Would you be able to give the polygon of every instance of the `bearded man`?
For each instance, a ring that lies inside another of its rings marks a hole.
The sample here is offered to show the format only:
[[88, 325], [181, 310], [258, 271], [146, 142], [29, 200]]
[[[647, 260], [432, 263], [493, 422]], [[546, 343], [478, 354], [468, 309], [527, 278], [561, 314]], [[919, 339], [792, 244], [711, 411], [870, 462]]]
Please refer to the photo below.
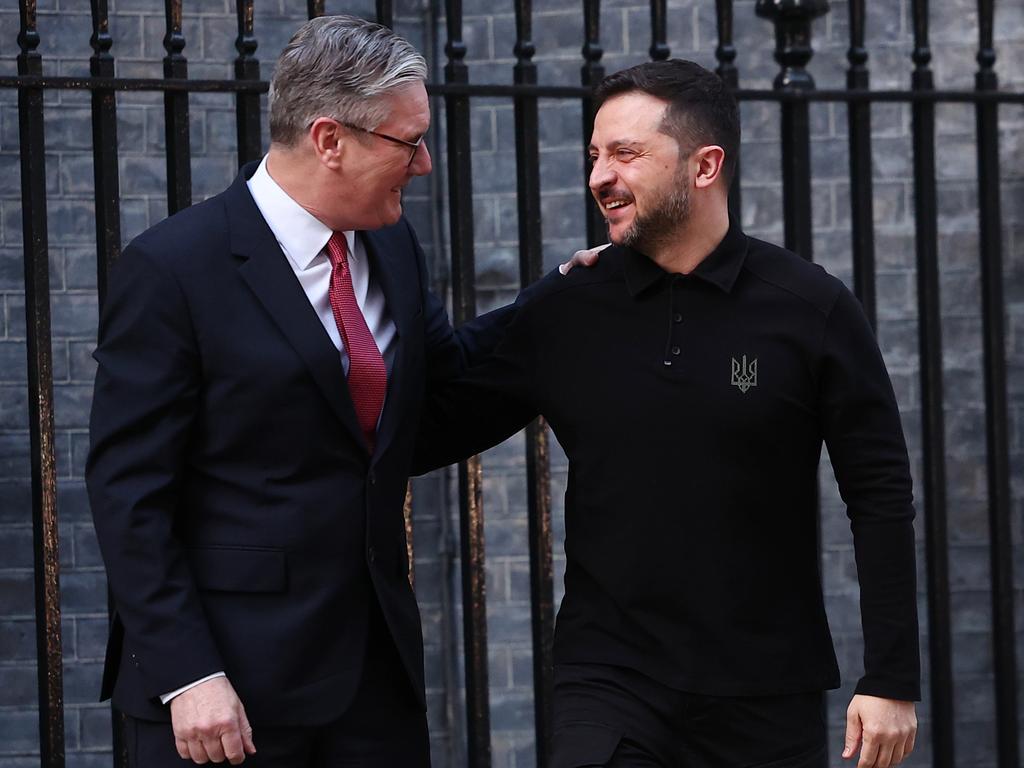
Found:
[[[610, 76], [598, 88], [589, 185], [607, 220], [611, 244], [594, 267], [551, 282], [523, 305], [491, 359], [435, 394], [420, 441], [452, 461], [496, 443], [542, 413], [568, 455], [565, 592], [555, 632], [554, 767], [607, 766], [814, 768], [827, 765], [823, 692], [841, 684], [820, 588], [816, 524], [817, 470], [824, 439], [851, 519], [861, 591], [866, 668], [850, 704], [844, 758], [860, 753], [860, 768], [895, 766], [914, 749], [919, 672], [911, 479], [897, 405], [879, 349], [859, 303], [840, 281], [785, 249], [746, 236], [728, 211], [728, 192], [739, 149], [739, 112], [722, 80], [694, 63], [676, 60], [641, 65]], [[420, 470], [436, 464], [424, 455]]]

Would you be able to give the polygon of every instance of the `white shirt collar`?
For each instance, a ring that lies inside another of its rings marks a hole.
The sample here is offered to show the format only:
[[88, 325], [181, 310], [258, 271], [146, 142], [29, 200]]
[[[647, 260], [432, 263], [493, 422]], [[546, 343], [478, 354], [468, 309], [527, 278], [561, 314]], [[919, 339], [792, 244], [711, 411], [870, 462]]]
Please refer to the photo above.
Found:
[[[282, 250], [295, 269], [301, 271], [308, 269], [323, 252], [328, 241], [334, 232], [291, 198], [271, 176], [267, 169], [267, 156], [264, 157], [253, 175], [247, 182], [248, 188], [260, 212], [275, 236]], [[355, 231], [344, 231], [350, 260], [356, 258]]]

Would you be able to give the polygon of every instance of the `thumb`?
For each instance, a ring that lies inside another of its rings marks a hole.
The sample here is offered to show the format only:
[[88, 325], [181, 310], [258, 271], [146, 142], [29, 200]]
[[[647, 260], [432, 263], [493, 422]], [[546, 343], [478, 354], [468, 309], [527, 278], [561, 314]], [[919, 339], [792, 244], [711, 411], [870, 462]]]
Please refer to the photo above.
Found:
[[847, 711], [847, 724], [844, 749], [842, 755], [845, 760], [852, 757], [856, 752], [861, 740], [862, 732], [862, 725], [859, 712], [856, 708], [852, 707]]
[[599, 259], [599, 253], [611, 245], [610, 243], [606, 243], [584, 251], [579, 252], [580, 259], [583, 264], [587, 266], [593, 266]]
[[239, 717], [239, 722], [243, 744], [244, 751], [248, 754], [256, 754], [256, 748], [253, 739], [253, 731], [245, 713], [244, 708], [240, 708]]

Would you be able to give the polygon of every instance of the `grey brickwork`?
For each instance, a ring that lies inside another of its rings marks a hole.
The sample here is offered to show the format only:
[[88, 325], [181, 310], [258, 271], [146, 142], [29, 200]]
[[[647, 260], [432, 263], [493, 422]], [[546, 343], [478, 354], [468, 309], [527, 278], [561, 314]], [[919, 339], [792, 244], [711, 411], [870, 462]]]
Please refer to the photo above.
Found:
[[[64, 629], [66, 728], [69, 767], [110, 765], [110, 711], [96, 700], [105, 639], [106, 588], [83, 485], [97, 309], [89, 96], [71, 91], [47, 94], [47, 174]], [[948, 457], [949, 521], [958, 766], [993, 767], [995, 746], [979, 292], [974, 115], [969, 105], [940, 106], [937, 142]], [[0, 768], [38, 765], [25, 337], [17, 106], [13, 92], [0, 90]], [[516, 438], [484, 456], [491, 704], [494, 768], [534, 766], [529, 592], [523, 440]], [[878, 269], [879, 336], [901, 405], [917, 478], [921, 460], [910, 113], [905, 105], [877, 105], [873, 111], [875, 207]], [[460, 765], [462, 730], [457, 490], [451, 473], [415, 481], [416, 584], [424, 622], [430, 723], [436, 768]], [[1018, 665], [1024, 670], [1024, 145], [1024, 108], [1002, 109], [1001, 148], [1013, 489]], [[476, 256], [481, 309], [506, 301], [517, 283], [517, 229], [513, 113], [509, 100], [481, 99], [472, 108]], [[584, 243], [583, 159], [578, 103], [545, 99], [541, 107], [544, 262], [551, 267]], [[862, 662], [856, 575], [848, 525], [826, 462], [822, 470], [823, 568], [829, 611], [845, 685], [829, 697], [833, 755], [839, 754], [846, 703]], [[166, 216], [162, 99], [157, 95], [118, 95], [123, 241]], [[849, 190], [845, 109], [840, 105], [813, 105], [815, 259], [850, 281]], [[744, 104], [743, 224], [751, 234], [782, 241], [777, 106]], [[216, 193], [230, 181], [236, 168], [233, 98], [224, 94], [191, 96], [194, 200]], [[514, 27], [512, 3], [465, 0], [465, 34], [472, 82], [512, 82]], [[111, 0], [113, 52], [121, 76], [160, 76], [164, 17], [161, 0]], [[564, 0], [536, 0], [534, 26], [541, 83], [578, 83], [582, 26], [578, 4]], [[945, 0], [932, 8], [934, 66], [939, 87], [972, 87], [977, 30], [974, 0]], [[186, 3], [185, 50], [192, 77], [230, 77], [236, 18], [231, 0]], [[873, 87], [907, 87], [911, 41], [909, 0], [878, 0], [869, 4], [868, 35]], [[72, 0], [38, 0], [44, 69], [49, 74], [88, 73], [89, 4]], [[445, 288], [448, 232], [443, 153], [435, 152], [435, 177], [412, 185], [406, 206], [434, 265], [438, 288]], [[649, 5], [639, 0], [606, 0], [602, 14], [603, 62], [609, 71], [645, 60], [649, 44]], [[769, 87], [776, 70], [771, 25], [755, 16], [753, 0], [735, 2], [737, 62], [744, 87]], [[714, 7], [710, 0], [670, 0], [668, 27], [671, 52], [714, 67]], [[848, 7], [839, 0], [815, 26], [812, 71], [821, 87], [844, 86]], [[275, 56], [306, 12], [302, 0], [256, 0], [256, 31], [265, 79]], [[997, 11], [998, 71], [1003, 88], [1024, 89], [1024, 6], [1001, 2]], [[436, 62], [443, 65], [444, 19], [418, 0], [398, 2], [395, 26]], [[565, 460], [555, 443], [552, 451], [557, 597], [564, 567], [561, 544]], [[0, 9], [0, 74], [16, 74], [18, 10], [12, 1]], [[907, 765], [930, 765], [927, 684], [917, 753]], [[330, 1], [327, 12], [373, 13], [371, 0]], [[436, 103], [434, 140], [443, 148], [443, 104]], [[920, 554], [922, 630], [927, 651], [922, 543]]]

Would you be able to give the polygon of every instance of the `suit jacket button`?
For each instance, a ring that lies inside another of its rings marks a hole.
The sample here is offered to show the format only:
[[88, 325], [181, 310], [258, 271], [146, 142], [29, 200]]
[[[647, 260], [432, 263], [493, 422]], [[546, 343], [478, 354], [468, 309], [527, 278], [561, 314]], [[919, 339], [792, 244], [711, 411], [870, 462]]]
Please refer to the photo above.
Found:
[[371, 564], [375, 562], [375, 548], [371, 546], [368, 550], [368, 560]]
[[371, 470], [369, 473], [368, 478], [369, 482], [371, 485], [375, 485], [376, 481], [375, 473]]

